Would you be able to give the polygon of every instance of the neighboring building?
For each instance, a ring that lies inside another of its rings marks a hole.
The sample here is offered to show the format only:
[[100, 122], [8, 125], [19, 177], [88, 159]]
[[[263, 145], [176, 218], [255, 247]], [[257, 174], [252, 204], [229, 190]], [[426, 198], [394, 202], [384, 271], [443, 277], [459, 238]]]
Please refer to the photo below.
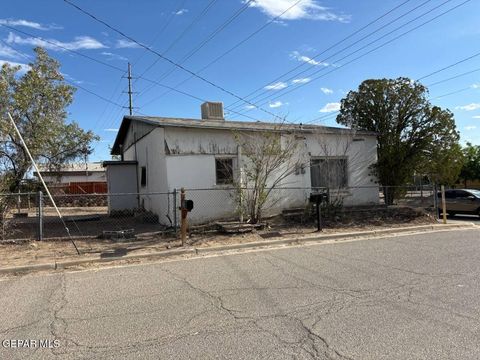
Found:
[[[274, 204], [277, 210], [305, 205], [313, 188], [333, 185], [332, 196], [342, 197], [345, 205], [355, 205], [378, 204], [379, 192], [369, 167], [377, 161], [377, 142], [375, 133], [322, 126], [296, 124], [279, 126], [273, 123], [228, 121], [223, 119], [223, 107], [221, 103], [204, 103], [202, 107], [202, 119], [190, 119], [159, 117], [124, 116], [112, 149], [112, 154], [121, 156], [122, 161], [105, 163], [107, 168], [109, 191], [128, 193], [137, 187], [139, 194], [136, 205], [157, 213], [162, 223], [170, 223], [175, 204], [172, 198], [162, 194], [185, 187], [187, 191], [187, 198], [194, 200], [195, 206], [188, 219], [195, 223], [216, 219], [234, 217], [236, 206], [234, 196], [231, 189], [243, 170], [246, 159], [234, 138], [236, 133], [258, 134], [262, 132], [277, 132], [282, 140], [292, 135], [299, 143], [297, 156], [307, 160], [282, 183], [291, 190], [277, 190], [278, 201]], [[335, 171], [326, 172], [327, 167]]]
[[[47, 167], [40, 165], [39, 168], [41, 174], [46, 183], [47, 183], [58, 192], [62, 192], [76, 194], [107, 193], [106, 174], [101, 162], [94, 162], [92, 163], [75, 163], [65, 165], [59, 169], [52, 170]], [[34, 176], [38, 176], [36, 172], [33, 172]]]

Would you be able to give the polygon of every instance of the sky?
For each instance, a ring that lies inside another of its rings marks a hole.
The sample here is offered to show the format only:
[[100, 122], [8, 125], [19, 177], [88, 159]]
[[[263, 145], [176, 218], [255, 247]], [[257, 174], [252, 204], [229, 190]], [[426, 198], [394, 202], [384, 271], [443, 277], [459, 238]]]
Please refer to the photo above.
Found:
[[69, 108], [69, 121], [76, 121], [85, 129], [93, 130], [100, 138], [89, 161], [109, 160], [109, 153], [128, 103], [126, 71], [128, 62], [132, 64], [134, 114], [154, 116], [199, 118], [202, 100], [223, 101], [227, 119], [245, 121], [271, 121], [283, 116], [289, 122], [336, 126], [335, 117], [341, 99], [365, 79], [407, 77], [420, 81], [429, 88], [430, 102], [452, 111], [463, 143], [469, 142], [480, 145], [480, 28], [478, 24], [480, 0], [343, 0], [136, 0], [69, 0], [110, 25], [114, 30], [86, 15], [62, 0], [18, 0], [4, 2], [0, 16], [0, 64], [7, 62], [22, 65], [22, 71], [27, 71], [29, 62], [33, 60], [33, 47], [41, 45], [61, 63], [61, 71], [67, 81], [77, 87], [73, 104]]

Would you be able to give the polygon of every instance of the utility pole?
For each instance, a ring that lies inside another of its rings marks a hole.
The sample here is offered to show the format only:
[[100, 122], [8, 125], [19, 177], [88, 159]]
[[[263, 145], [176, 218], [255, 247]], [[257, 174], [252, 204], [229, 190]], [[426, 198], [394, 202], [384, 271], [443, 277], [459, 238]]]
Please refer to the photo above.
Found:
[[131, 65], [132, 64], [128, 63], [128, 77], [127, 75], [128, 81], [128, 86], [129, 104], [129, 115], [133, 115], [133, 111], [132, 92], [132, 82]]

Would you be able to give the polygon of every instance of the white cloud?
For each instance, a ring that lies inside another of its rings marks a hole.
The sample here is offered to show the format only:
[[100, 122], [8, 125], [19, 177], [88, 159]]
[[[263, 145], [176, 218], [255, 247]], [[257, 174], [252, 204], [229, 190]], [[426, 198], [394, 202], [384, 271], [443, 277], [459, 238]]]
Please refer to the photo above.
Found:
[[[294, 20], [305, 19], [329, 21], [350, 22], [350, 16], [348, 15], [338, 14], [332, 11], [328, 8], [320, 5], [317, 0], [303, 0], [299, 2], [296, 0], [254, 0], [248, 5], [251, 7], [258, 8], [270, 17], [279, 17], [283, 20]], [[248, 1], [244, 0], [244, 4]]]
[[471, 117], [475, 119], [480, 119], [480, 115], [476, 115], [476, 116]]
[[318, 112], [324, 113], [335, 112], [340, 110], [341, 103], [328, 103]]
[[14, 26], [19, 26], [32, 28], [38, 30], [39, 30], [63, 29], [59, 26], [54, 24], [47, 25], [43, 25], [37, 22], [21, 19], [13, 19], [9, 18], [11, 19], [0, 19], [0, 23], [1, 25]]
[[128, 61], [128, 59], [127, 58], [117, 54], [109, 52], [101, 52], [101, 55], [103, 55], [107, 57], [108, 59], [106, 60], [115, 60]]
[[480, 109], [480, 103], [473, 103], [466, 105], [462, 106], [458, 106], [454, 109], [469, 111], [471, 111], [475, 110]]
[[175, 12], [174, 11], [174, 15], [182, 15], [188, 12], [190, 10], [183, 8], [179, 10]]
[[24, 45], [39, 46], [43, 47], [47, 49], [58, 51], [63, 51], [66, 49], [70, 50], [89, 49], [98, 49], [105, 48], [107, 47], [97, 40], [91, 37], [87, 36], [78, 36], [74, 38], [74, 41], [68, 42], [64, 42], [53, 39], [48, 39], [48, 42], [39, 38], [27, 37], [24, 38], [16, 35], [10, 32], [6, 41], [10, 44], [17, 44]]
[[23, 74], [30, 70], [30, 66], [27, 64], [21, 63], [5, 60], [0, 60], [0, 66], [1, 68], [4, 64], [8, 64], [11, 66], [19, 66], [20, 68], [19, 73], [22, 74]]
[[480, 83], [476, 84], [478, 83], [474, 84], [473, 84], [470, 86], [474, 89], [480, 89]]
[[307, 83], [311, 81], [311, 78], [307, 78], [309, 77], [305, 78], [301, 78], [295, 79], [292, 80], [292, 84], [303, 84]]
[[253, 105], [247, 105], [246, 104], [245, 109], [252, 110], [250, 109], [254, 109], [257, 107]]
[[269, 107], [272, 108], [277, 108], [282, 106], [284, 104], [280, 101], [276, 101], [274, 102], [269, 104]]
[[326, 67], [331, 65], [329, 63], [316, 61], [316, 60], [305, 55], [301, 55], [298, 51], [293, 51], [290, 55], [293, 59], [297, 59], [296, 60], [301, 62], [305, 62], [311, 65], [318, 66], [322, 66]]
[[102, 130], [105, 130], [103, 131], [110, 132], [118, 132], [119, 129], [117, 128], [107, 128]]
[[132, 41], [124, 39], [119, 39], [116, 44], [115, 47], [118, 48], [138, 48], [141, 46], [136, 43]]
[[333, 92], [333, 90], [328, 88], [322, 87], [320, 90], [325, 94], [332, 94]]
[[85, 82], [82, 80], [78, 80], [73, 77], [70, 75], [66, 73], [61, 73], [63, 77], [67, 80], [71, 82], [73, 82], [79, 85], [83, 84]]
[[476, 126], [474, 125], [470, 125], [463, 127], [467, 130], [471, 130], [476, 129]]
[[30, 57], [28, 55], [21, 53], [18, 51], [8, 46], [6, 46], [0, 43], [0, 57], [5, 57], [13, 59], [16, 59], [20, 57], [26, 58]]
[[266, 90], [280, 90], [285, 88], [289, 85], [283, 82], [277, 82], [266, 86], [265, 87]]

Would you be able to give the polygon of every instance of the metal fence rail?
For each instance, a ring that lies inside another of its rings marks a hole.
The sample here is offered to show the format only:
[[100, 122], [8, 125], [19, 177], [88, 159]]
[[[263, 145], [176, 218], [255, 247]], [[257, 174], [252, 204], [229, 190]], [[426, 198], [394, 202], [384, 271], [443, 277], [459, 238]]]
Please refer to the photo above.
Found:
[[[175, 189], [170, 192], [159, 193], [97, 194], [55, 194], [53, 198], [63, 216], [71, 236], [76, 239], [88, 239], [103, 238], [117, 234], [121, 236], [140, 235], [148, 236], [166, 232], [176, 233], [180, 220], [180, 192]], [[0, 240], [13, 240], [24, 239], [33, 240], [60, 239], [69, 237], [50, 200], [44, 193], [34, 193], [0, 194]], [[327, 189], [331, 202], [343, 207], [349, 207], [357, 205], [396, 206], [403, 206], [420, 209], [436, 216], [438, 206], [436, 202], [435, 189], [432, 185], [395, 187], [371, 186]], [[188, 216], [190, 225], [201, 224], [223, 220], [248, 220], [248, 209], [245, 209], [247, 198], [255, 190], [250, 188], [216, 187], [204, 189], [185, 189], [187, 199], [193, 200], [194, 208]], [[262, 215], [268, 216], [278, 214], [287, 209], [308, 209], [311, 188], [291, 187], [274, 188], [269, 194]]]

